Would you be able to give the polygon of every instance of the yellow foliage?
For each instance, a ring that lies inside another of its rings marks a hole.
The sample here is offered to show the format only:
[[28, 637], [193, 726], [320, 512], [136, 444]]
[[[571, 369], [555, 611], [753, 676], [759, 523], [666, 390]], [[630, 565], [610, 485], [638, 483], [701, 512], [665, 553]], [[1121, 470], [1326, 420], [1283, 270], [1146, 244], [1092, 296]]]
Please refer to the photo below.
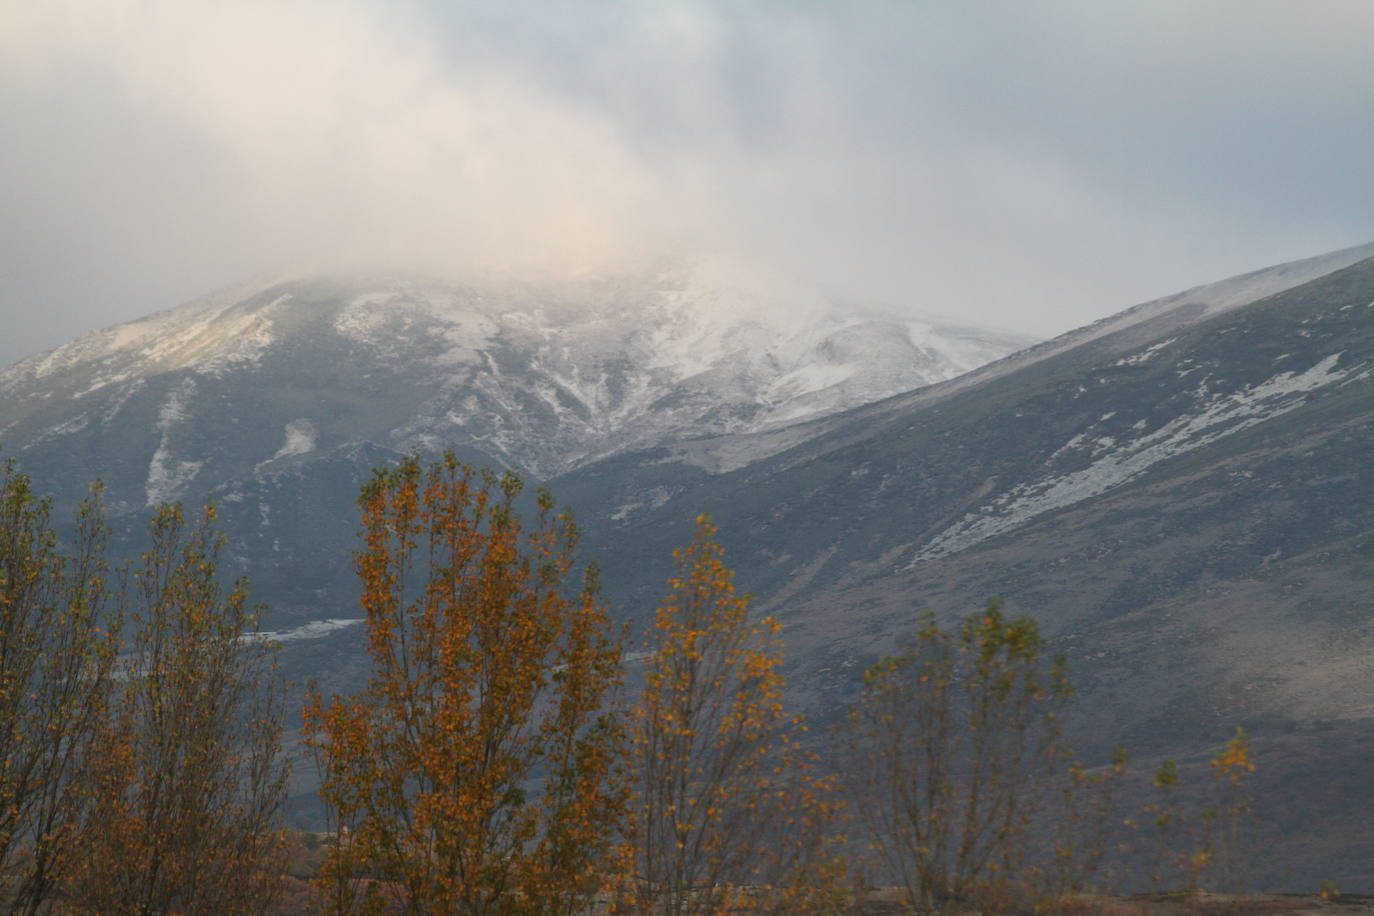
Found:
[[633, 808], [637, 864], [630, 898], [637, 910], [677, 914], [715, 912], [729, 904], [733, 891], [750, 884], [756, 902], [766, 897], [785, 912], [802, 912], [832, 893], [841, 873], [831, 850], [836, 840], [826, 829], [841, 809], [834, 779], [819, 779], [810, 773], [812, 758], [795, 743], [802, 721], [784, 713], [781, 626], [775, 618], [749, 619], [749, 597], [738, 593], [709, 517], [699, 516], [692, 544], [675, 552], [679, 574], [669, 580], [669, 593], [657, 610], [645, 669], [645, 685], [633, 718], [637, 792]]
[[565, 595], [578, 534], [568, 513], [555, 513], [551, 496], [540, 492], [538, 524], [526, 530], [514, 505], [522, 486], [518, 476], [480, 473], [448, 455], [426, 469], [413, 457], [391, 471], [378, 471], [361, 495], [362, 543], [355, 564], [360, 577], [372, 672], [367, 690], [352, 698], [311, 696], [305, 712], [308, 741], [320, 758], [325, 804], [352, 839], [327, 862], [323, 890], [338, 913], [356, 906], [365, 876], [403, 887], [411, 906], [425, 912], [570, 913], [621, 870], [625, 852], [615, 841], [624, 809], [622, 729], [606, 702], [621, 680], [620, 650], [599, 597], [595, 569], [589, 569], [575, 598]]

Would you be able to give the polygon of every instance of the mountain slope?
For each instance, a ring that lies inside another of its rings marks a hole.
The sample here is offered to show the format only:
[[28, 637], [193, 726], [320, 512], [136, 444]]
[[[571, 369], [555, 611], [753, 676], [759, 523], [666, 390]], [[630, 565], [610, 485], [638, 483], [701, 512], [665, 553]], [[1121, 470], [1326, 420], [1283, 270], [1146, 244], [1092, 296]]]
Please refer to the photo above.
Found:
[[[1172, 333], [1164, 339], [1121, 349], [1115, 340], [1084, 346], [916, 407], [901, 408], [902, 397], [814, 424], [824, 429], [787, 450], [734, 472], [714, 475], [695, 467], [691, 444], [607, 460], [559, 478], [562, 487], [584, 489], [587, 479], [619, 478], [630, 496], [640, 473], [665, 475], [664, 466], [676, 465], [683, 489], [650, 514], [616, 520], [625, 529], [655, 531], [665, 517], [697, 502], [750, 529], [751, 546], [765, 533], [796, 542], [796, 557], [815, 552], [800, 547], [818, 538], [838, 552], [817, 578], [832, 583], [898, 576], [929, 576], [934, 568], [980, 551], [998, 549], [1060, 518], [1225, 457], [1237, 465], [1237, 487], [1259, 502], [1263, 491], [1251, 492], [1237, 450], [1257, 461], [1334, 442], [1356, 442], [1374, 381], [1374, 260], [1292, 291]], [[799, 518], [817, 514], [819, 500], [847, 511], [825, 519], [844, 527], [798, 524]], [[1316, 464], [1304, 494], [1326, 478]], [[794, 582], [796, 568], [779, 573], [779, 581]], [[1335, 504], [1351, 511], [1360, 504], [1347, 501]]]
[[[996, 364], [967, 378], [817, 421], [788, 448], [725, 473], [709, 473], [699, 456], [746, 446], [719, 440], [621, 456], [571, 472], [553, 483], [573, 503], [636, 507], [585, 523], [600, 548], [608, 583], [626, 583], [621, 604], [648, 608], [661, 587], [643, 569], [684, 537], [694, 512], [711, 511], [727, 538], [731, 561], [761, 607], [782, 617], [799, 700], [825, 721], [850, 697], [862, 666], [900, 645], [923, 607], [951, 620], [1001, 594], [1013, 613], [1033, 613], [1070, 657], [1079, 683], [1078, 736], [1089, 744], [1123, 740], [1145, 758], [1194, 757], [1244, 723], [1255, 734], [1261, 755], [1262, 793], [1283, 806], [1261, 825], [1294, 880], [1374, 884], [1368, 830], [1353, 851], [1337, 844], [1358, 833], [1359, 804], [1374, 801], [1374, 792], [1355, 764], [1374, 742], [1374, 466], [1374, 258], [1272, 296], [1216, 313], [1169, 310], [1069, 346], [1044, 345], [1049, 355], [999, 372]], [[652, 507], [639, 495], [649, 488], [659, 495]]]

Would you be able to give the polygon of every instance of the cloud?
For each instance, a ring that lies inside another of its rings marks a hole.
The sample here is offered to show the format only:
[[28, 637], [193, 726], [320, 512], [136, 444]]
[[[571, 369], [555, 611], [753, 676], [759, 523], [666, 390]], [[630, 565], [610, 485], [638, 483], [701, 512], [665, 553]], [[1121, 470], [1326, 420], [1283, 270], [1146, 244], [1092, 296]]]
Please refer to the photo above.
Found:
[[[69, 149], [81, 166], [68, 173], [89, 184], [141, 236], [197, 235], [206, 247], [279, 257], [356, 263], [358, 256], [377, 259], [546, 261], [598, 258], [640, 236], [631, 226], [654, 192], [650, 176], [604, 119], [552, 103], [516, 74], [489, 73], [454, 81], [415, 21], [389, 22], [384, 9], [300, 4], [179, 2], [130, 6], [98, 16], [71, 15], [60, 31], [47, 21], [36, 35], [11, 34], [11, 53], [22, 54], [64, 112], [75, 112]], [[80, 112], [79, 105], [121, 112], [116, 124]], [[74, 88], [65, 84], [75, 70], [89, 76]]]
[[718, 251], [825, 288], [1042, 332], [1056, 331], [1176, 287], [1374, 237], [1368, 202], [1374, 127], [1364, 112], [1374, 87], [1366, 51], [1374, 40], [1374, 7], [1357, 0], [1298, 6], [1273, 1], [1009, 4], [633, 2], [464, 4], [53, 0], [0, 7], [0, 120], [13, 127], [0, 149], [0, 311], [11, 330], [0, 361], [263, 271], [392, 265], [458, 273], [482, 267], [561, 272], [612, 270], [671, 255]]

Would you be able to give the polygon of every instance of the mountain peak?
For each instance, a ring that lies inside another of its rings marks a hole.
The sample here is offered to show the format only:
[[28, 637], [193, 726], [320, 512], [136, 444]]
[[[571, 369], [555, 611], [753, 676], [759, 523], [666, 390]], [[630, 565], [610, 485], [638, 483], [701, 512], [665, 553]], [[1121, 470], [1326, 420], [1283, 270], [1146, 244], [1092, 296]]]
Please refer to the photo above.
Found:
[[[142, 436], [145, 502], [177, 497], [237, 474], [267, 472], [307, 453], [367, 441], [398, 451], [455, 448], [480, 463], [520, 467], [537, 477], [551, 476], [606, 455], [692, 436], [760, 431], [830, 414], [957, 375], [1032, 342], [1019, 335], [984, 331], [892, 309], [837, 303], [816, 294], [723, 285], [700, 272], [681, 271], [557, 280], [493, 275], [462, 283], [403, 275], [322, 276], [258, 282], [98, 332], [0, 372], [0, 428], [25, 445], [90, 436], [96, 450], [116, 426], [126, 439]], [[225, 426], [252, 426], [246, 438]]]

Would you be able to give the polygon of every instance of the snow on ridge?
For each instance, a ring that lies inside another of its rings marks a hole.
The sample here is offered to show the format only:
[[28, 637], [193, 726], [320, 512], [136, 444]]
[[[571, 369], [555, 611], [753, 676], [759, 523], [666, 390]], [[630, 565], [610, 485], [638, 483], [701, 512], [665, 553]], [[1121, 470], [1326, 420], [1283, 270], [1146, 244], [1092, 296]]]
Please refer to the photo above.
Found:
[[[276, 312], [294, 298], [304, 301], [311, 321], [322, 319], [368, 354], [366, 359], [414, 382], [416, 399], [387, 407], [397, 413], [390, 436], [401, 445], [441, 447], [463, 440], [541, 475], [562, 472], [594, 458], [681, 438], [761, 431], [813, 419], [946, 379], [1008, 351], [1014, 345], [991, 333], [985, 342], [966, 329], [896, 309], [845, 305], [815, 292], [699, 270], [676, 274], [627, 276], [569, 281], [500, 279], [471, 285], [381, 277], [300, 279], [240, 296], [214, 296], [91, 336], [47, 356], [44, 372], [72, 373], [46, 389], [98, 395], [109, 407], [102, 422], [109, 424], [136, 385], [160, 373], [182, 368], [203, 379], [250, 366], [277, 341]], [[168, 415], [158, 419], [159, 445], [152, 457], [146, 489], [149, 501], [173, 498], [201, 469], [196, 463], [174, 461], [172, 428], [184, 419]], [[287, 430], [278, 454], [254, 456], [269, 461], [313, 449], [313, 428]], [[184, 409], [184, 398], [163, 402], [163, 413]]]
[[1371, 243], [1279, 265], [1234, 277], [1179, 294], [1179, 298], [1184, 298], [1195, 292], [1204, 292], [1196, 297], [1206, 305], [1208, 316], [1268, 297], [1338, 271], [1374, 256], [1374, 243]]
[[[219, 356], [232, 362], [254, 358], [272, 339], [261, 315], [290, 297], [284, 295], [263, 309], [226, 322], [221, 320], [232, 308], [282, 283], [281, 278], [256, 279], [129, 322], [93, 331], [52, 350], [29, 357], [0, 372], [0, 389], [9, 388], [23, 381], [38, 381], [83, 365], [105, 364], [112, 367], [120, 359], [135, 365], [154, 362], [164, 369], [185, 367]], [[128, 368], [118, 367], [92, 378], [82, 395], [132, 377]]]
[[1190, 305], [1201, 306], [1196, 320], [1247, 305], [1316, 280], [1374, 256], [1374, 243], [1359, 246], [1265, 268], [1139, 304], [970, 370], [933, 390], [919, 394], [916, 401], [907, 401], [904, 406], [946, 396], [1007, 375], [1025, 367]]
[[493, 314], [485, 297], [477, 293], [391, 281], [384, 288], [358, 293], [348, 300], [334, 316], [333, 327], [336, 333], [358, 344], [384, 352], [395, 351], [399, 331], [401, 337], [422, 331], [446, 345], [446, 349], [427, 361], [441, 370], [480, 363], [480, 352], [493, 344], [511, 316]]
[[[334, 318], [334, 329], [386, 359], [402, 357], [411, 341], [419, 341], [427, 352], [421, 364], [435, 371], [440, 390], [395, 431], [406, 444], [450, 435], [470, 417], [490, 426], [473, 439], [542, 472], [558, 473], [583, 461], [670, 438], [756, 431], [825, 415], [945, 379], [1008, 352], [1012, 345], [992, 335], [987, 341], [951, 323], [918, 320], [896, 310], [842, 306], [817, 295], [713, 284], [693, 276], [613, 278], [564, 284], [450, 288], [388, 281], [383, 289], [360, 288]], [[554, 425], [519, 416], [520, 404], [533, 401]]]
[[293, 298], [289, 293], [278, 297], [262, 309], [233, 322], [227, 322], [222, 317], [208, 335], [204, 345], [209, 356], [195, 355], [194, 369], [198, 374], [220, 376], [227, 370], [246, 364], [256, 364], [275, 339], [271, 316], [272, 311]]
[[967, 549], [975, 544], [1019, 528], [1044, 514], [1102, 494], [1137, 477], [1159, 462], [1200, 448], [1225, 437], [1296, 409], [1304, 403], [1306, 393], [1324, 387], [1369, 378], [1372, 371], [1362, 363], [1337, 370], [1341, 353], [1329, 355], [1302, 373], [1288, 372], [1278, 374], [1257, 385], [1224, 395], [1208, 393], [1204, 382], [1197, 390], [1200, 412], [1179, 416], [1152, 433], [1121, 445], [1107, 436], [1088, 442], [1081, 432], [1055, 452], [1055, 456], [1090, 445], [1094, 461], [1086, 468], [1033, 483], [1018, 486], [940, 533], [915, 554], [908, 567]]
[[795, 330], [768, 353], [780, 365], [775, 377], [765, 388], [767, 408], [752, 428], [763, 429], [788, 424], [868, 403], [951, 379], [1009, 353], [1007, 342], [973, 338], [967, 329], [881, 315], [866, 317], [834, 313], [812, 327]]

